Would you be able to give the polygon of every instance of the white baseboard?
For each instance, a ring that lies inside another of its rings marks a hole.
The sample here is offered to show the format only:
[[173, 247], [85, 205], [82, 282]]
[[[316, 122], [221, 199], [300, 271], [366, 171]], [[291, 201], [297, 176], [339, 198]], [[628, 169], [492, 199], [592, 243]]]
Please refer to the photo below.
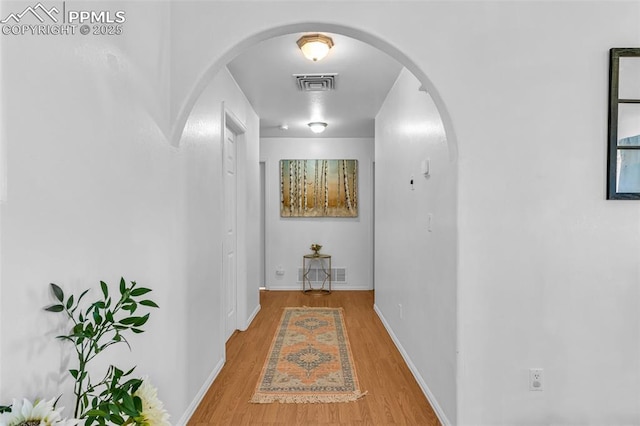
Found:
[[176, 426], [186, 426], [191, 417], [204, 397], [206, 393], [218, 375], [225, 364], [225, 360], [221, 359], [215, 367], [185, 412], [180, 419], [176, 424]]
[[420, 387], [434, 410], [441, 423], [446, 426], [451, 426], [451, 423], [439, 404], [437, 400], [431, 391], [415, 365], [386, 320], [381, 311], [375, 303], [374, 305], [374, 309], [393, 341], [409, 368]]
[[[370, 291], [374, 288], [362, 286], [362, 287], [354, 286], [332, 285], [332, 291]], [[285, 286], [271, 287], [267, 287], [266, 290], [271, 291], [302, 291], [302, 287], [301, 284], [296, 286]]]
[[301, 286], [293, 286], [285, 285], [283, 286], [269, 286], [265, 289], [268, 291], [301, 291]]
[[259, 303], [253, 312], [248, 319], [245, 327], [243, 331], [249, 328], [249, 327], [261, 309], [261, 305]]

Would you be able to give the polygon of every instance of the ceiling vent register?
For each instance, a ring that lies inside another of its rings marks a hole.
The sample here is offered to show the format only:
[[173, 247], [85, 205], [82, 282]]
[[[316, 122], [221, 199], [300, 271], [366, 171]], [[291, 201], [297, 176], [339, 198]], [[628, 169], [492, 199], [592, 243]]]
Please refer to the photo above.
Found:
[[293, 75], [296, 80], [297, 86], [300, 91], [330, 91], [335, 90], [335, 81], [338, 74], [336, 73], [326, 73], [324, 74], [295, 74]]

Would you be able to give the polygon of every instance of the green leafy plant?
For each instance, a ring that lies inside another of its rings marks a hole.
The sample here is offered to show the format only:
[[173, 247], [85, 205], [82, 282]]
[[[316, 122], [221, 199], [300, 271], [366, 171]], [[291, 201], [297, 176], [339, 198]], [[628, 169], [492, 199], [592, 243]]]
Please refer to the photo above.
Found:
[[119, 425], [139, 424], [142, 417], [142, 400], [135, 395], [143, 380], [131, 377], [135, 367], [125, 371], [112, 365], [107, 370], [103, 378], [97, 382], [92, 380], [88, 370], [88, 364], [112, 345], [124, 343], [131, 349], [126, 336], [130, 333], [144, 333], [143, 327], [148, 321], [150, 313], [142, 315], [136, 313], [139, 308], [158, 308], [157, 304], [146, 296], [152, 289], [140, 287], [133, 281], [128, 284], [122, 277], [119, 286], [119, 293], [114, 297], [110, 296], [109, 287], [105, 282], [100, 282], [102, 297], [91, 303], [81, 303], [88, 290], [81, 293], [79, 297], [72, 295], [67, 298], [60, 286], [50, 283], [52, 292], [59, 303], [46, 307], [46, 311], [65, 314], [74, 325], [68, 334], [56, 337], [73, 343], [77, 356], [78, 366], [68, 371], [74, 379], [75, 417], [86, 419], [85, 425], [98, 424], [115, 424]]

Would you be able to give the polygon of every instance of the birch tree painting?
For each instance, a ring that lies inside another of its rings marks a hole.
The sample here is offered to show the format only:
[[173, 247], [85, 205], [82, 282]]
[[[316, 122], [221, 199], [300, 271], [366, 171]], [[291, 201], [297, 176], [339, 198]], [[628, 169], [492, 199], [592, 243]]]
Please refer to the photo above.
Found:
[[282, 217], [358, 217], [357, 175], [358, 171], [357, 160], [280, 160], [280, 209]]

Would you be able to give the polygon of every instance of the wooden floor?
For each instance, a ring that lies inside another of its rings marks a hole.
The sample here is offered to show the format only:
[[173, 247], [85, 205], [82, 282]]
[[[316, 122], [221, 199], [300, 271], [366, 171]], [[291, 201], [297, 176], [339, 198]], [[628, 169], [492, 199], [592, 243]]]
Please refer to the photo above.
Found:
[[[437, 417], [373, 309], [373, 291], [338, 291], [326, 296], [304, 294], [300, 292], [261, 291], [261, 310], [247, 331], [235, 333], [227, 342], [227, 362], [207, 393], [189, 422], [189, 426], [206, 425], [425, 425], [440, 425]], [[282, 308], [295, 306], [343, 307], [347, 331], [351, 345], [361, 390], [368, 391], [368, 395], [356, 402], [325, 404], [252, 404], [248, 402], [253, 393], [282, 313]]]

